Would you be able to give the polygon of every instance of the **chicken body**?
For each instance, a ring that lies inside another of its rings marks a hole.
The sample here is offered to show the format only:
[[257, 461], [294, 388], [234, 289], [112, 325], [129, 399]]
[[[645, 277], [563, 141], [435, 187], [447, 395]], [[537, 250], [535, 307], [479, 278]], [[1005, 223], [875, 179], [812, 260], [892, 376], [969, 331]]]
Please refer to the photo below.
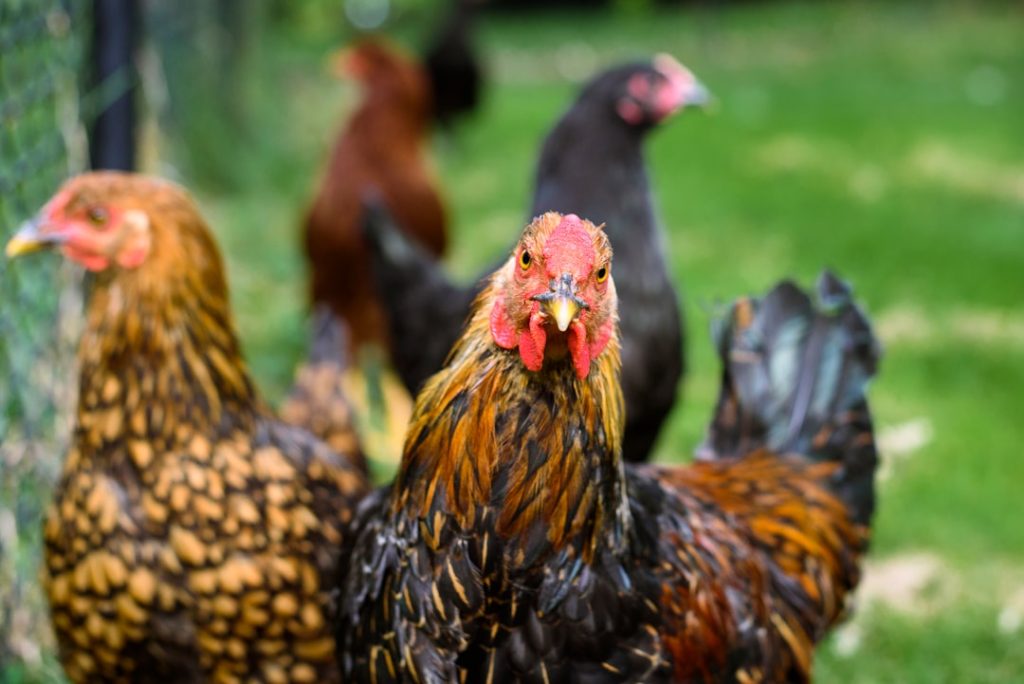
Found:
[[[708, 460], [682, 469], [625, 465], [619, 453], [625, 416], [618, 380], [619, 348], [614, 335], [582, 375], [571, 334], [568, 357], [552, 327], [535, 328], [534, 312], [517, 348], [510, 348], [495, 312], [518, 281], [515, 255], [492, 279], [444, 370], [430, 380], [418, 398], [401, 471], [393, 487], [368, 498], [358, 513], [343, 582], [338, 644], [343, 671], [356, 681], [605, 682], [628, 681], [802, 681], [810, 678], [813, 646], [842, 614], [845, 595], [857, 584], [859, 556], [866, 548], [870, 510], [852, 508], [846, 501], [875, 465], [871, 426], [863, 400], [863, 382], [874, 369], [873, 342], [845, 344], [867, 327], [848, 301], [843, 307], [855, 320], [818, 313], [808, 301], [782, 326], [791, 337], [758, 341], [760, 352], [743, 349], [748, 332], [762, 330], [772, 307], [738, 308], [727, 360], [731, 384], [740, 364], [775, 364], [788, 353], [793, 364], [770, 378], [768, 390], [788, 399], [802, 376], [822, 379], [811, 394], [821, 412], [797, 410], [799, 436], [813, 447], [803, 453], [776, 450], [773, 438], [744, 454], [709, 452]], [[720, 434], [754, 424], [762, 408], [725, 401], [715, 423]], [[528, 228], [523, 245], [547, 233], [550, 220], [544, 216]], [[592, 320], [603, 306], [600, 291], [579, 307]], [[807, 331], [820, 323], [825, 356], [806, 353], [820, 337]], [[728, 388], [727, 396], [749, 397], [745, 380]], [[533, 343], [549, 350], [536, 368]]]
[[316, 197], [305, 220], [305, 247], [311, 270], [311, 296], [314, 303], [326, 303], [348, 324], [356, 350], [368, 343], [386, 344], [387, 327], [370, 274], [367, 249], [360, 228], [363, 195], [369, 191], [379, 195], [398, 219], [405, 231], [437, 258], [446, 248], [446, 214], [433, 175], [428, 169], [423, 147], [429, 130], [431, 107], [428, 81], [419, 66], [385, 43], [366, 41], [348, 51], [344, 65], [363, 83], [364, 99], [337, 140]]
[[337, 546], [357, 500], [366, 492], [366, 479], [357, 467], [306, 432], [278, 421], [259, 400], [243, 363], [230, 319], [226, 285], [217, 248], [191, 200], [177, 186], [140, 176], [106, 173], [73, 178], [8, 247], [9, 255], [46, 245], [60, 245], [66, 256], [95, 272], [80, 347], [80, 392], [73, 439], [45, 523], [45, 584], [65, 672], [73, 682], [336, 681], [326, 580], [337, 572]]
[[[675, 400], [678, 383], [685, 370], [683, 316], [665, 259], [665, 238], [656, 217], [642, 146], [648, 133], [678, 109], [705, 101], [706, 92], [687, 70], [670, 57], [660, 56], [652, 63], [628, 65], [611, 69], [594, 78], [546, 138], [538, 163], [531, 217], [549, 211], [574, 212], [596, 223], [605, 223], [616, 257], [622, 306], [622, 378], [627, 420], [623, 451], [626, 461], [645, 461]], [[395, 366], [407, 387], [414, 392], [441, 366], [462, 329], [475, 296], [484, 288], [485, 280], [462, 286], [452, 283], [428, 252], [414, 245], [401, 245], [401, 235], [379, 220], [369, 230], [374, 271], [391, 330]]]

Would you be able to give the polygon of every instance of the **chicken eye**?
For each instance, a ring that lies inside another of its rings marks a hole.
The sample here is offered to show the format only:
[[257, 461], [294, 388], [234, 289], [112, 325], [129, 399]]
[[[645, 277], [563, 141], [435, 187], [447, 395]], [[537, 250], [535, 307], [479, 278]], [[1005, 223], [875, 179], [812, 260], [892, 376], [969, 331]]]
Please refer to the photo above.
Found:
[[109, 216], [107, 211], [102, 207], [90, 207], [87, 211], [87, 219], [94, 225], [101, 226], [107, 223]]
[[528, 251], [524, 250], [520, 256], [519, 263], [522, 269], [528, 269], [532, 261], [532, 257]]
[[603, 266], [597, 270], [596, 274], [596, 278], [598, 283], [603, 283], [607, 279], [608, 275], [608, 266]]

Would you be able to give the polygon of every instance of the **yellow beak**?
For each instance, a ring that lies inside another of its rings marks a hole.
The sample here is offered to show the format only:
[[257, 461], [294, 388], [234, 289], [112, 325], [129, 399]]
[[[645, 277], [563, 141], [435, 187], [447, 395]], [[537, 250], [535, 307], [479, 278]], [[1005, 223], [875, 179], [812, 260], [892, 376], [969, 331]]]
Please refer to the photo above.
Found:
[[571, 274], [564, 274], [551, 283], [551, 290], [533, 296], [532, 299], [539, 302], [547, 315], [554, 319], [560, 332], [565, 332], [581, 310], [588, 308], [587, 303], [576, 294]]
[[576, 316], [580, 308], [573, 299], [565, 297], [557, 297], [545, 303], [545, 307], [548, 313], [555, 321], [559, 331], [565, 332]]
[[44, 249], [59, 241], [53, 237], [40, 234], [41, 222], [37, 219], [30, 219], [23, 224], [7, 243], [5, 249], [5, 255], [9, 258], [13, 258]]

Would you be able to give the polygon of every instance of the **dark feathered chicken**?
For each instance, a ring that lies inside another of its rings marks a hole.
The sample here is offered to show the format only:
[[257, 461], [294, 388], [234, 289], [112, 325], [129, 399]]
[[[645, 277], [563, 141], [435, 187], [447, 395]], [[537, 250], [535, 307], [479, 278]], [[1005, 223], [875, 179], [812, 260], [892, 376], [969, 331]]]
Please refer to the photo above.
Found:
[[228, 295], [219, 253], [195, 205], [181, 188], [153, 178], [98, 172], [70, 180], [31, 223], [6, 245], [9, 257], [50, 245], [94, 273], [80, 349], [79, 400], [73, 437], [46, 521], [44, 582], [65, 671], [73, 682], [236, 682], [325, 682], [337, 678], [325, 579], [334, 576], [342, 530], [367, 485], [361, 471], [306, 432], [275, 419], [257, 396], [240, 354], [229, 311]]
[[343, 671], [355, 681], [486, 682], [711, 681], [801, 681], [809, 679], [814, 645], [843, 613], [846, 595], [858, 582], [858, 560], [867, 545], [874, 451], [864, 385], [875, 369], [877, 349], [865, 318], [851, 303], [848, 290], [832, 280], [820, 308], [790, 284], [782, 284], [761, 300], [744, 300], [735, 307], [719, 338], [726, 371], [722, 403], [714, 420], [707, 460], [682, 469], [625, 465], [620, 457], [624, 407], [618, 381], [617, 301], [607, 237], [589, 223], [551, 212], [531, 223], [514, 253], [484, 290], [446, 368], [427, 383], [416, 404], [400, 472], [393, 486], [368, 498], [357, 515], [342, 596], [338, 643]]
[[[678, 299], [665, 262], [664, 237], [656, 219], [643, 154], [645, 134], [682, 107], [706, 101], [707, 93], [686, 69], [664, 54], [651, 63], [622, 66], [605, 72], [591, 81], [546, 139], [539, 161], [532, 216], [551, 210], [575, 213], [607, 227], [621, 277], [623, 380], [627, 420], [623, 454], [628, 461], [645, 461], [675, 400], [678, 382], [684, 372], [683, 325]], [[472, 301], [482, 285], [458, 286], [451, 283], [433, 258], [380, 220], [368, 224], [375, 275], [393, 339], [393, 362], [406, 385], [414, 392], [441, 366], [464, 323]]]
[[482, 69], [472, 42], [473, 26], [477, 7], [484, 0], [453, 0], [450, 12], [433, 38], [424, 56], [424, 65], [431, 87], [434, 119], [443, 127], [448, 128], [460, 117], [474, 112], [479, 105], [483, 83]]

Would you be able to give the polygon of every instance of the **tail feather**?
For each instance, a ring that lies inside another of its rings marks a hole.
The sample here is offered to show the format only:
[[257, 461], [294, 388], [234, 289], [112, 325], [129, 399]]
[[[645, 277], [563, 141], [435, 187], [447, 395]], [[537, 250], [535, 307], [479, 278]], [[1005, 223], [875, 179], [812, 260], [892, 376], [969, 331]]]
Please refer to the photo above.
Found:
[[780, 453], [797, 453], [816, 461], [836, 461], [842, 465], [830, 483], [860, 521], [869, 521], [874, 504], [873, 475], [877, 461], [871, 419], [865, 395], [868, 382], [876, 372], [881, 349], [866, 316], [854, 303], [850, 287], [826, 270], [818, 280], [816, 301], [789, 280], [781, 283], [761, 299], [743, 299], [734, 304], [725, 319], [716, 325], [714, 335], [724, 369], [720, 397], [700, 458], [741, 456], [761, 448]]
[[344, 391], [343, 380], [350, 363], [350, 334], [344, 322], [333, 313], [329, 306], [321, 304], [314, 309], [311, 326], [312, 334], [308, 359], [297, 369], [294, 383], [279, 412], [284, 421], [306, 429], [341, 455], [347, 458], [365, 474], [367, 470], [367, 464], [359, 442], [350, 405]]
[[308, 359], [310, 364], [327, 363], [341, 369], [347, 368], [350, 364], [350, 336], [346, 324], [325, 304], [317, 304], [314, 309], [312, 316], [312, 334]]
[[450, 349], [457, 339], [474, 298], [482, 287], [482, 282], [464, 286], [452, 283], [439, 262], [399, 228], [379, 197], [369, 196], [364, 198], [363, 231], [370, 249], [374, 280], [388, 320], [392, 361], [404, 385], [415, 394], [427, 379], [442, 367]]

